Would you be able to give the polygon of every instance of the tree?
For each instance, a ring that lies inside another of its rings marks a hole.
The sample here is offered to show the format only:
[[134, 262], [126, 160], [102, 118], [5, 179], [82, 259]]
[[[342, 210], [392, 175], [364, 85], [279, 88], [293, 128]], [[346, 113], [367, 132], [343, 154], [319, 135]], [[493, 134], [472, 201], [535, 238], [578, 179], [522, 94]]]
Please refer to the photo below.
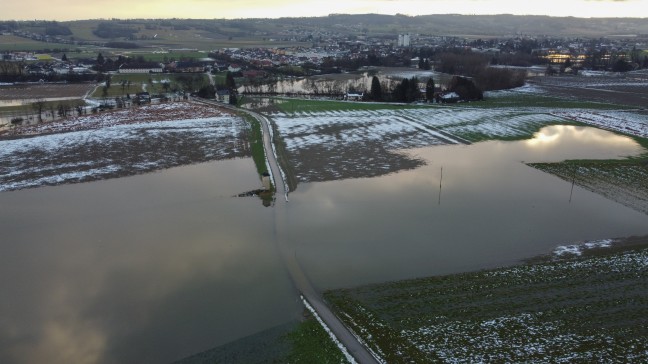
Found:
[[377, 76], [373, 76], [371, 84], [370, 98], [374, 101], [382, 101], [383, 99], [382, 91], [382, 87], [379, 80]]
[[418, 78], [414, 77], [410, 79], [406, 78], [402, 80], [400, 84], [398, 84], [394, 90], [393, 96], [395, 101], [400, 102], [404, 102], [409, 103], [417, 100], [420, 95], [420, 92], [418, 88]]
[[97, 59], [96, 61], [98, 65], [103, 66], [105, 64], [105, 60], [102, 54], [103, 53], [98, 53]]
[[232, 72], [227, 71], [225, 85], [228, 89], [236, 89], [236, 85], [234, 77], [232, 73]]
[[461, 100], [468, 101], [483, 100], [483, 91], [479, 89], [471, 79], [464, 77], [458, 76], [454, 76], [451, 81], [448, 88], [449, 90], [458, 94]]
[[613, 65], [612, 70], [614, 72], [627, 72], [632, 70], [633, 68], [632, 64], [631, 64], [623, 58], [619, 58]]
[[204, 98], [210, 99], [214, 99], [216, 94], [216, 90], [214, 86], [210, 84], [204, 86], [199, 89], [198, 93], [197, 93], [199, 97]]
[[166, 94], [167, 93], [168, 93], [170, 89], [170, 82], [166, 81], [164, 81], [163, 83], [162, 81], [162, 86]]
[[229, 97], [229, 103], [233, 105], [237, 105], [237, 90], [235, 81], [234, 77], [232, 73], [228, 71], [226, 75], [226, 80], [225, 85], [229, 91], [230, 96]]
[[426, 98], [428, 102], [432, 102], [434, 100], [435, 86], [434, 81], [432, 77], [430, 77], [427, 82], [425, 92], [426, 90]]
[[44, 110], [46, 104], [44, 99], [38, 99], [31, 105], [38, 114], [38, 119], [39, 123], [42, 123], [43, 119], [42, 118], [42, 114]]

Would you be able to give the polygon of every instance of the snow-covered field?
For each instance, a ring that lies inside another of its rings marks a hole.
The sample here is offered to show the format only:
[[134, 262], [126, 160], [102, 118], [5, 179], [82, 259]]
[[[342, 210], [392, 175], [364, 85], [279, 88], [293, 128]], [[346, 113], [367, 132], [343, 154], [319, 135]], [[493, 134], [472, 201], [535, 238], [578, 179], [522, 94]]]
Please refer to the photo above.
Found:
[[568, 122], [563, 119], [548, 114], [550, 110], [527, 112], [514, 109], [452, 108], [387, 109], [358, 111], [305, 112], [294, 115], [279, 113], [272, 115], [290, 155], [290, 162], [294, 166], [298, 180], [303, 182], [378, 175], [418, 166], [421, 162], [406, 154], [407, 149], [428, 146], [477, 142], [492, 139], [513, 139], [529, 137], [545, 125]]
[[0, 140], [0, 192], [39, 186], [81, 182], [131, 175], [181, 165], [220, 159], [248, 156], [249, 152], [245, 138], [247, 125], [243, 119], [192, 103], [147, 106], [134, 110], [124, 110], [74, 118], [65, 122], [38, 125], [21, 130], [21, 135], [37, 134], [33, 136]]
[[66, 132], [91, 129], [96, 129], [123, 124], [131, 124], [164, 121], [174, 120], [195, 119], [224, 116], [229, 114], [215, 108], [191, 102], [176, 102], [174, 103], [167, 103], [124, 109], [118, 109], [113, 111], [87, 115], [74, 115], [62, 120], [17, 128], [0, 134], [2, 136], [36, 135], [40, 134]]
[[627, 134], [648, 138], [648, 114], [634, 111], [604, 111], [582, 110], [565, 110], [553, 112], [552, 115], [580, 122], [601, 128], [615, 131]]

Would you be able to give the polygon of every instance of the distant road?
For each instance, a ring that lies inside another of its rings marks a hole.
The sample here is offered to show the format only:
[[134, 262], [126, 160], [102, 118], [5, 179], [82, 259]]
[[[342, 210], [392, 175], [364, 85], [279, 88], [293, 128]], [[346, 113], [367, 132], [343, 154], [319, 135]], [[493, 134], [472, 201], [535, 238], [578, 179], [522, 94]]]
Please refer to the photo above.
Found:
[[280, 253], [296, 288], [315, 310], [320, 317], [353, 357], [361, 364], [370, 363], [378, 363], [371, 353], [367, 350], [330, 309], [323, 300], [321, 296], [314, 288], [297, 260], [296, 251], [290, 249], [285, 239], [286, 232], [289, 227], [286, 221], [287, 210], [289, 206], [287, 196], [287, 188], [284, 183], [279, 165], [274, 154], [269, 129], [269, 120], [261, 114], [248, 110], [237, 108], [224, 104], [206, 100], [198, 100], [205, 103], [249, 114], [258, 120], [262, 126], [264, 147], [266, 155], [274, 180], [276, 195], [285, 197], [276, 199], [274, 211], [275, 221], [275, 240]]

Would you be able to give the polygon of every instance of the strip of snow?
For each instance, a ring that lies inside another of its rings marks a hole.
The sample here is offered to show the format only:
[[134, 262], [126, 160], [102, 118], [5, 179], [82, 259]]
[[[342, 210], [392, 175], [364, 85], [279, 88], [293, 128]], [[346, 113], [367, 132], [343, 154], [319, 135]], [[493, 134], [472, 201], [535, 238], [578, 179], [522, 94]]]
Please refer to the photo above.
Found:
[[577, 110], [571, 111], [560, 111], [552, 113], [555, 116], [569, 119], [596, 126], [602, 128], [642, 137], [648, 137], [648, 115], [633, 112], [615, 111], [599, 111]]
[[604, 239], [602, 240], [588, 241], [581, 244], [568, 245], [560, 246], [556, 247], [553, 251], [553, 255], [560, 257], [564, 255], [570, 255], [581, 256], [584, 251], [597, 248], [606, 248], [611, 247], [614, 241], [613, 239]]

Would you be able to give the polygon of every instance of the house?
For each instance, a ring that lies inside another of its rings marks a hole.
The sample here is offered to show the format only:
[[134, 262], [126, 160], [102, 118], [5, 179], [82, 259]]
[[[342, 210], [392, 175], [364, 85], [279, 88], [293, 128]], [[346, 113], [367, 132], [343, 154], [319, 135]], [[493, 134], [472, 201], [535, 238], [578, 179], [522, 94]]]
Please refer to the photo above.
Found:
[[151, 101], [151, 97], [149, 93], [147, 92], [141, 92], [136, 94], [135, 101], [138, 104], [150, 103]]
[[237, 64], [230, 64], [228, 68], [228, 72], [229, 71], [233, 73], [241, 71], [241, 66]]
[[271, 188], [271, 177], [269, 173], [267, 172], [263, 172], [262, 175], [262, 189], [266, 190], [270, 190]]
[[347, 93], [345, 96], [345, 100], [352, 101], [359, 101], [363, 100], [364, 96], [364, 93], [359, 93], [361, 94], [355, 93]]
[[229, 103], [230, 97], [230, 91], [228, 90], [217, 90], [216, 93], [216, 100], [219, 102], [225, 103]]
[[441, 94], [437, 95], [437, 102], [446, 103], [455, 103], [459, 101], [460, 100], [460, 96], [455, 92], [448, 92], [450, 93]]
[[130, 63], [126, 64], [119, 65], [118, 73], [125, 74], [134, 74], [157, 73], [162, 73], [164, 66], [158, 63]]
[[184, 73], [198, 73], [205, 72], [205, 66], [204, 64], [200, 62], [184, 61], [179, 61], [181, 62], [176, 62], [175, 67], [175, 72]]

